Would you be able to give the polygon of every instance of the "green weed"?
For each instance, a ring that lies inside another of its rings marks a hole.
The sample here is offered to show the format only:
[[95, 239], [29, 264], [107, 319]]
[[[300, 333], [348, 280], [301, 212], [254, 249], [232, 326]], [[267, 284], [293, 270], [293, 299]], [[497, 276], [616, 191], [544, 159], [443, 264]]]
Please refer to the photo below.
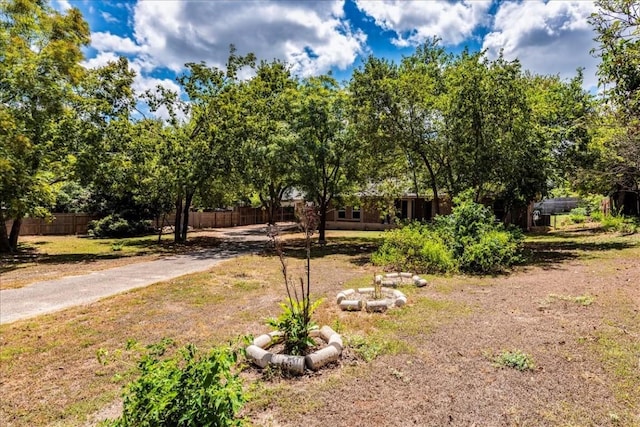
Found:
[[509, 351], [503, 352], [494, 358], [494, 364], [499, 367], [504, 367], [513, 368], [520, 371], [532, 370], [536, 367], [531, 356], [518, 350], [514, 351], [510, 352]]

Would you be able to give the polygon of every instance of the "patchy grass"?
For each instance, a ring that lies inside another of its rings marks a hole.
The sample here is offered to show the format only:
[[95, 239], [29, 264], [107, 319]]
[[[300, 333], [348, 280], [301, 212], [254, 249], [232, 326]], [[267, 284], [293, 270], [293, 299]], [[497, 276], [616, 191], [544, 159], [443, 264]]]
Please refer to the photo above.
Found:
[[[603, 321], [603, 326], [594, 332], [591, 339], [587, 341], [590, 349], [596, 353], [602, 362], [607, 373], [612, 376], [613, 388], [617, 399], [632, 411], [640, 410], [640, 312], [628, 293], [619, 292], [610, 296], [607, 301], [610, 309]], [[618, 415], [624, 418], [622, 425], [633, 425], [629, 421], [633, 418], [626, 413]], [[636, 413], [636, 422], [640, 422], [640, 411]]]
[[[335, 305], [335, 295], [343, 288], [369, 286], [377, 270], [366, 261], [380, 233], [330, 233], [328, 246], [318, 249], [312, 262], [312, 298], [327, 298], [317, 311], [316, 323], [329, 325], [343, 334], [348, 347], [341, 363], [298, 379], [263, 378], [251, 367], [243, 373], [251, 399], [243, 413], [254, 425], [357, 425], [365, 414], [380, 425], [421, 424], [440, 425], [640, 425], [640, 343], [640, 315], [637, 310], [640, 292], [633, 280], [640, 276], [640, 237], [594, 233], [554, 233], [527, 237], [534, 260], [505, 276], [429, 276], [426, 288], [402, 287], [409, 300], [406, 306], [383, 313], [344, 313]], [[269, 331], [264, 319], [277, 315], [285, 294], [278, 259], [268, 253], [238, 257], [223, 263], [210, 271], [186, 276], [57, 313], [0, 326], [0, 424], [10, 426], [57, 425], [84, 426], [92, 415], [117, 400], [123, 386], [134, 377], [137, 354], [126, 346], [131, 338], [145, 345], [170, 337], [179, 345], [191, 342], [203, 349], [248, 334], [256, 335]], [[526, 349], [535, 355], [536, 375], [524, 375], [512, 369], [493, 370], [482, 351], [486, 349]], [[289, 268], [294, 278], [304, 274], [304, 261], [295, 234], [287, 240]], [[537, 310], [537, 302], [547, 298], [557, 302], [544, 311]], [[102, 365], [96, 354], [108, 354], [109, 363]]]
[[592, 295], [582, 295], [573, 297], [573, 296], [553, 294], [549, 294], [546, 300], [546, 303], [549, 304], [554, 301], [566, 301], [574, 303], [585, 307], [589, 306], [595, 302], [596, 297]]

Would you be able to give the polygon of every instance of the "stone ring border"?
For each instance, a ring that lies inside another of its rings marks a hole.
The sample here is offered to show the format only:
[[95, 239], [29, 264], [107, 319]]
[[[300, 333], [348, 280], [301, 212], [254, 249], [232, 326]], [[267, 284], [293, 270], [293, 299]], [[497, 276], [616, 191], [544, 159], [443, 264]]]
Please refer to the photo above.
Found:
[[418, 275], [413, 275], [412, 273], [404, 272], [398, 273], [389, 273], [382, 275], [376, 275], [375, 280], [376, 284], [383, 286], [390, 287], [396, 287], [399, 285], [413, 282], [414, 285], [418, 287], [423, 287], [427, 285], [427, 280], [422, 278]]
[[277, 366], [286, 371], [293, 374], [300, 375], [304, 373], [305, 367], [311, 370], [316, 371], [323, 366], [327, 364], [338, 360], [343, 350], [343, 344], [341, 336], [328, 326], [323, 326], [322, 328], [312, 330], [309, 335], [313, 338], [320, 338], [327, 343], [326, 347], [305, 356], [297, 356], [281, 354], [275, 354], [267, 350], [272, 346], [282, 341], [283, 335], [281, 331], [276, 331], [256, 337], [251, 344], [246, 349], [246, 353], [249, 359], [256, 365], [261, 368], [267, 367], [268, 365]]
[[[386, 298], [378, 300], [348, 299], [352, 295], [356, 293], [356, 290], [352, 289], [343, 290], [337, 294], [337, 303], [342, 311], [360, 311], [364, 308], [369, 312], [381, 312], [392, 306], [401, 307], [405, 305], [407, 301], [405, 294], [398, 290], [385, 287], [381, 287], [381, 293]], [[376, 290], [372, 287], [367, 288], [358, 288], [357, 291], [360, 294], [368, 294], [373, 295]]]

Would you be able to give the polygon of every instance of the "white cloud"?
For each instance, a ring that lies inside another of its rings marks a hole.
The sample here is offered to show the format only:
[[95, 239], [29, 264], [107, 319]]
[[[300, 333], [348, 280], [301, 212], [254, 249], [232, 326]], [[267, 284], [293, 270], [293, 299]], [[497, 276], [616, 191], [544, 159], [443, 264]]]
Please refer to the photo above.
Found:
[[66, 11], [72, 7], [69, 1], [70, 0], [57, 0], [56, 3], [58, 10], [65, 11]]
[[101, 15], [105, 22], [110, 23], [118, 23], [119, 21], [118, 19], [111, 14], [105, 11], [103, 11], [102, 10]]
[[489, 21], [488, 11], [491, 5], [491, 1], [465, 1], [453, 3], [446, 1], [416, 1], [412, 2], [396, 0], [373, 1], [361, 0], [356, 0], [357, 7], [364, 13], [373, 18], [377, 25], [396, 34], [393, 43], [399, 46], [417, 45], [434, 36], [441, 38], [444, 44], [456, 45], [471, 37], [476, 29], [480, 26], [486, 25]]
[[116, 35], [106, 32], [95, 32], [91, 34], [91, 46], [99, 51], [112, 51], [126, 54], [139, 53], [143, 51], [144, 47], [139, 45], [129, 38]]
[[134, 32], [137, 44], [144, 47], [152, 63], [177, 71], [181, 70], [185, 62], [206, 61], [209, 65], [222, 66], [226, 63], [230, 44], [234, 44], [239, 54], [253, 52], [261, 59], [269, 60], [277, 58], [291, 62], [294, 72], [304, 75], [326, 72], [332, 67], [344, 69], [352, 65], [363, 48], [366, 38], [363, 33], [352, 30], [349, 23], [344, 19], [344, 0], [296, 3], [287, 1], [255, 2], [216, 1], [212, 2], [186, 2], [174, 1], [152, 2], [138, 2], [134, 10]]
[[106, 65], [110, 62], [114, 62], [118, 60], [119, 56], [113, 52], [100, 52], [96, 57], [86, 60], [82, 64], [85, 68], [92, 69], [98, 68], [102, 67]]
[[524, 68], [540, 74], [558, 74], [563, 78], [571, 78], [578, 67], [585, 67], [585, 87], [590, 88], [597, 86], [596, 69], [598, 60], [590, 55], [590, 49], [596, 45], [593, 39], [595, 35], [587, 19], [595, 9], [594, 3], [586, 1], [550, 1], [546, 3], [532, 0], [519, 3], [502, 3], [495, 16], [492, 31], [485, 36], [483, 48], [487, 49], [489, 57], [495, 58], [501, 49], [506, 59], [511, 60], [519, 58]]

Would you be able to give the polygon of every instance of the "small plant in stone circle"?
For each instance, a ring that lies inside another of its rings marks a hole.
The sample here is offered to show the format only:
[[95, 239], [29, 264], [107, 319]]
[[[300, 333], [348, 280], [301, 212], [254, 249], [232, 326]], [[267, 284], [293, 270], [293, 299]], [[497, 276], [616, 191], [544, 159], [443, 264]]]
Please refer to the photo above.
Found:
[[306, 263], [305, 270], [307, 279], [299, 278], [299, 283], [295, 284], [289, 275], [282, 245], [278, 237], [277, 229], [273, 227], [269, 230], [269, 235], [280, 261], [287, 297], [285, 302], [280, 304], [282, 312], [279, 316], [268, 320], [269, 325], [283, 334], [284, 353], [292, 355], [305, 355], [308, 349], [316, 344], [309, 332], [318, 327], [311, 319], [313, 313], [322, 302], [322, 299], [312, 302], [310, 297], [311, 263], [311, 239], [316, 229], [319, 217], [312, 206], [305, 206], [299, 215], [300, 225], [305, 235]]
[[513, 368], [520, 371], [533, 370], [535, 366], [532, 356], [517, 350], [511, 352], [507, 351], [503, 352], [494, 358], [494, 364], [499, 367], [504, 367]]

